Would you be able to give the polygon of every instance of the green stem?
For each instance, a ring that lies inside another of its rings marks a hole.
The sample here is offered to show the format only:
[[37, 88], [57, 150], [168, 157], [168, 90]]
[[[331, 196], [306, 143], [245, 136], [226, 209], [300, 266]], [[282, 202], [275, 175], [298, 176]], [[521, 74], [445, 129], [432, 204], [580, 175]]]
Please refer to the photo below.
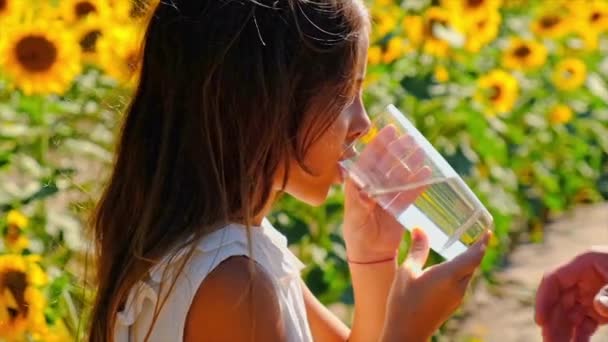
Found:
[[68, 309], [72, 327], [79, 327], [79, 323], [78, 318], [77, 311], [71, 296], [67, 290], [63, 290], [63, 296], [66, 303], [66, 305]]
[[[46, 157], [48, 152], [49, 144], [49, 131], [45, 126], [39, 138], [38, 147], [38, 161], [42, 167], [46, 165]], [[46, 106], [46, 102], [44, 98], [40, 97], [38, 103], [37, 108], [38, 112], [36, 116], [36, 124], [38, 127], [42, 127], [46, 124], [44, 119], [45, 115]]]

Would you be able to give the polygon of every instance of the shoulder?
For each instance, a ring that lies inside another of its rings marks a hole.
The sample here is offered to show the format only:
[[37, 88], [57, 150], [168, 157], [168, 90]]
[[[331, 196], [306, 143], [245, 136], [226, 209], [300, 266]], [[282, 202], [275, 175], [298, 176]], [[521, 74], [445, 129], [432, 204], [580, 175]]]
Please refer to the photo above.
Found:
[[284, 341], [284, 334], [278, 299], [272, 280], [263, 268], [245, 256], [235, 256], [227, 259], [215, 268], [200, 285], [190, 307], [184, 331], [184, 341], [216, 340], [221, 341], [253, 340], [258, 341]]

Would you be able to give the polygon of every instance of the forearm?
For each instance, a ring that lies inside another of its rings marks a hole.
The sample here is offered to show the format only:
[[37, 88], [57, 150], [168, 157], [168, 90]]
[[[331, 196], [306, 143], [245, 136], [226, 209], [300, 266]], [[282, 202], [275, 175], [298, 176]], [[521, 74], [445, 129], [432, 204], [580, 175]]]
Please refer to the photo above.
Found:
[[354, 264], [349, 264], [354, 292], [355, 306], [352, 328], [349, 340], [351, 342], [361, 341], [363, 342], [380, 340], [382, 333], [385, 321], [387, 298], [396, 273], [397, 265], [396, 260], [375, 264], [364, 265]]

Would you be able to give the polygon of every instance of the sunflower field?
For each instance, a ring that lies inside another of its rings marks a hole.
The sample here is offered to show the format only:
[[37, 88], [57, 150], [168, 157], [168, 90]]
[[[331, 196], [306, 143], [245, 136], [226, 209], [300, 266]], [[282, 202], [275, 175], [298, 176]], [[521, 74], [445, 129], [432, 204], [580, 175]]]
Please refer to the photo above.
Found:
[[[608, 192], [608, 0], [368, 0], [374, 25], [369, 48], [365, 98], [370, 115], [392, 102], [402, 109], [465, 179], [491, 211], [495, 219], [495, 235], [483, 268], [488, 279], [518, 242], [542, 241], [546, 221], [577, 204], [606, 200]], [[111, 167], [113, 144], [122, 112], [136, 83], [143, 31], [155, 0], [0, 0], [0, 275], [0, 341], [65, 341], [81, 339], [86, 325], [92, 270], [89, 257], [92, 245], [86, 234], [86, 221]], [[314, 209], [285, 196], [269, 218], [286, 233], [294, 251], [308, 265], [303, 278], [324, 303], [348, 308], [353, 302], [341, 233], [342, 189], [335, 189], [324, 206]]]

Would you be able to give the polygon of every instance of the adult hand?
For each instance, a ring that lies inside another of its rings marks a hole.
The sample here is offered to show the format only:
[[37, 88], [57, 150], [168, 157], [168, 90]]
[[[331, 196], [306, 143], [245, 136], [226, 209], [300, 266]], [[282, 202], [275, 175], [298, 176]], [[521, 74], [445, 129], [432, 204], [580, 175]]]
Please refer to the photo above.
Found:
[[608, 249], [597, 248], [579, 255], [569, 262], [545, 274], [537, 292], [535, 321], [542, 329], [543, 338], [546, 342], [571, 341], [588, 341], [599, 325], [608, 323], [608, 269]]

